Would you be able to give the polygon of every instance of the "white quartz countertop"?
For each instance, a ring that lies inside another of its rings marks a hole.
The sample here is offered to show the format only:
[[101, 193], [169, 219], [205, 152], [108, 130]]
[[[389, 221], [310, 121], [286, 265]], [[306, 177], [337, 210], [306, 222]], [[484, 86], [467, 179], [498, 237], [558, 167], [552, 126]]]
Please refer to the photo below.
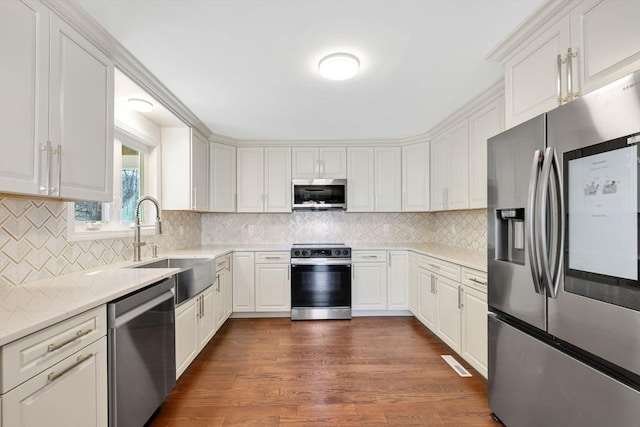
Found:
[[[78, 272], [18, 285], [0, 284], [0, 346], [8, 343], [103, 304], [107, 303], [177, 273], [179, 268], [154, 268], [142, 269], [130, 268], [136, 265], [154, 261], [154, 259], [146, 259], [137, 263], [129, 261], [105, 266], [100, 268]], [[353, 250], [408, 250], [486, 272], [487, 259], [486, 255], [464, 249], [440, 245], [403, 243], [379, 244], [347, 243]], [[214, 258], [234, 252], [245, 251], [290, 251], [291, 244], [252, 245], [220, 245], [204, 246], [162, 253], [159, 259], [169, 257]]]
[[179, 269], [175, 268], [147, 269], [121, 268], [108, 266], [101, 269], [89, 270], [36, 281], [19, 286], [7, 285], [0, 286], [0, 293], [7, 293], [2, 299], [3, 303], [0, 307], [0, 346], [42, 329], [130, 293], [177, 273]]

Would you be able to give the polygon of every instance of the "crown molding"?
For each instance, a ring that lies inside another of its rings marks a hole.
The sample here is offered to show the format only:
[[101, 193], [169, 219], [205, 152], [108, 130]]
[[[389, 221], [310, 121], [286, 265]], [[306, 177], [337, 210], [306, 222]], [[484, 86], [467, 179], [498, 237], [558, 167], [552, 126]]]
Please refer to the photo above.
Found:
[[517, 49], [531, 37], [540, 31], [555, 23], [565, 15], [566, 11], [574, 7], [580, 0], [547, 0], [526, 17], [522, 23], [507, 35], [487, 54], [486, 58], [490, 60], [504, 64], [513, 54], [517, 53]]
[[116, 66], [143, 89], [161, 103], [187, 125], [195, 128], [208, 139], [212, 133], [202, 121], [184, 104], [132, 54], [89, 14], [74, 1], [66, 0], [42, 0], [47, 6], [66, 21], [113, 60]]

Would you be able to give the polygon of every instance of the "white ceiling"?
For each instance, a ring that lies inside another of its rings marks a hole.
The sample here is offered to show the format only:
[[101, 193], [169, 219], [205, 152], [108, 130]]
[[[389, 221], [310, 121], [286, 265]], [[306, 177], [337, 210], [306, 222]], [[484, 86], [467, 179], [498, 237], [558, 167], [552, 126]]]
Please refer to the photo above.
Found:
[[[355, 139], [398, 139], [423, 133], [502, 76], [501, 66], [484, 58], [486, 54], [540, 4], [541, 0], [137, 0], [78, 0], [80, 4], [135, 56], [214, 133], [240, 139], [262, 140]], [[316, 71], [320, 57], [336, 51], [351, 52], [361, 60], [361, 71], [354, 79], [340, 82], [323, 80]]]

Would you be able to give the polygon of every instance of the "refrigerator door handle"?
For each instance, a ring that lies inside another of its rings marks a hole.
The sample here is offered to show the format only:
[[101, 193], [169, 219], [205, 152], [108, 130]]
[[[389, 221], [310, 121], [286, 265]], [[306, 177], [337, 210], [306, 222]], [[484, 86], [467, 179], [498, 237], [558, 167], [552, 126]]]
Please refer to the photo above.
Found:
[[538, 253], [536, 243], [537, 238], [536, 233], [535, 211], [536, 203], [536, 199], [539, 177], [539, 166], [542, 155], [541, 150], [535, 150], [534, 155], [529, 184], [526, 215], [525, 218], [527, 222], [526, 235], [526, 239], [528, 250], [529, 261], [534, 287], [536, 293], [541, 294], [544, 292], [541, 282]]
[[[540, 251], [540, 258], [543, 281], [549, 297], [556, 298], [560, 281], [564, 247], [564, 229], [565, 225], [563, 192], [557, 155], [554, 147], [548, 147], [545, 151], [538, 196], [540, 200], [540, 209], [536, 215], [537, 245]], [[553, 231], [554, 249], [552, 253], [554, 256], [553, 269], [551, 265], [549, 243], [547, 239], [547, 203], [549, 199], [549, 187], [552, 171], [554, 175], [552, 193], [556, 198], [551, 200], [552, 213], [551, 217], [551, 230]]]

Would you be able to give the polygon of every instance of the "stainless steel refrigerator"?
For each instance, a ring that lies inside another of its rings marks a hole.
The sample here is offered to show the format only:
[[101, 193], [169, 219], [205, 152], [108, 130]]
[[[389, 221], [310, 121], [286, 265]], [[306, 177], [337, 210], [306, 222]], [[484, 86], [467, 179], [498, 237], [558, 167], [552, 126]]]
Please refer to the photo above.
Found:
[[541, 426], [640, 426], [640, 350], [639, 213], [640, 75], [640, 71], [500, 134], [488, 140], [488, 205], [489, 405], [494, 415], [508, 427]]

